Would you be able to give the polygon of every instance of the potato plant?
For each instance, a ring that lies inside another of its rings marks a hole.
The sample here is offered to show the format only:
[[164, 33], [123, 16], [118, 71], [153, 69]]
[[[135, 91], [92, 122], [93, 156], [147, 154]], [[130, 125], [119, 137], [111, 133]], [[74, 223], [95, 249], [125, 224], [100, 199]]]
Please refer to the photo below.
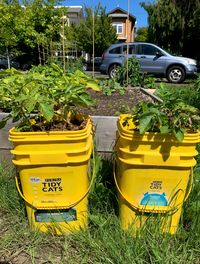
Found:
[[28, 73], [22, 73], [14, 69], [1, 71], [0, 94], [0, 108], [9, 113], [7, 117], [0, 122], [0, 128], [4, 127], [7, 121], [11, 118], [13, 122], [18, 122], [19, 124], [18, 129], [24, 131], [35, 130], [49, 130], [55, 122], [69, 122], [76, 113], [79, 106], [87, 107], [95, 104], [87, 91], [87, 88], [91, 88], [99, 91], [99, 88], [97, 82], [91, 79], [92, 78], [79, 71], [72, 73], [65, 74], [57, 65], [53, 64], [50, 66], [40, 66], [32, 68]]

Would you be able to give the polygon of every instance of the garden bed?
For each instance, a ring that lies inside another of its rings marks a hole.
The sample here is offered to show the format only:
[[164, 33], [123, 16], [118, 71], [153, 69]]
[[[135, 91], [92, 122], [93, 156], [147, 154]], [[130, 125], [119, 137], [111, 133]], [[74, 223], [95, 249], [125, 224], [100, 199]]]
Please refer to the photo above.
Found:
[[88, 109], [81, 109], [81, 111], [92, 116], [118, 116], [121, 112], [125, 112], [129, 109], [130, 109], [136, 105], [140, 102], [151, 102], [157, 100], [152, 98], [150, 92], [149, 94], [145, 93], [138, 87], [134, 88], [135, 87], [129, 87], [125, 89], [125, 92], [122, 96], [119, 92], [114, 92], [113, 94], [109, 96], [102, 93], [91, 90], [89, 91], [93, 99], [96, 100], [96, 106]]

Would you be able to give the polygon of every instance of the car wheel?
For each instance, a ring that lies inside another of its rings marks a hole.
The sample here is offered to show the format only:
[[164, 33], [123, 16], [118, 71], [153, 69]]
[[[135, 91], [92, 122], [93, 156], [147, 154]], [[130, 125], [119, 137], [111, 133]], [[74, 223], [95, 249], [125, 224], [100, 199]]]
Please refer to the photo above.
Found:
[[182, 83], [185, 79], [185, 73], [184, 69], [180, 66], [174, 66], [170, 68], [169, 68], [167, 72], [167, 78], [169, 82], [174, 83]]
[[116, 68], [120, 65], [112, 65], [109, 69], [108, 73], [109, 77], [109, 78], [113, 79], [116, 78]]

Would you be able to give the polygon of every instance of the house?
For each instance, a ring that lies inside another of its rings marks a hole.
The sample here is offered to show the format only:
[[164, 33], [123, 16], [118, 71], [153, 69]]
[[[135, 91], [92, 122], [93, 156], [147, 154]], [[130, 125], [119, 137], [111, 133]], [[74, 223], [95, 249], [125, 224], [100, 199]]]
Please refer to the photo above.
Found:
[[134, 42], [134, 35], [135, 31], [136, 17], [131, 14], [128, 15], [128, 12], [124, 10], [121, 8], [117, 7], [108, 13], [108, 16], [111, 17], [112, 21], [112, 25], [116, 28], [117, 37], [120, 43], [121, 42]]
[[79, 24], [79, 23], [83, 17], [83, 7], [81, 6], [55, 6], [55, 8], [60, 8], [64, 7], [67, 8], [67, 12], [66, 13], [63, 17], [66, 21], [67, 25], [70, 26], [73, 24]]
[[74, 24], [78, 24], [83, 17], [83, 10], [82, 6], [68, 6], [67, 12], [68, 22], [69, 20], [69, 25]]

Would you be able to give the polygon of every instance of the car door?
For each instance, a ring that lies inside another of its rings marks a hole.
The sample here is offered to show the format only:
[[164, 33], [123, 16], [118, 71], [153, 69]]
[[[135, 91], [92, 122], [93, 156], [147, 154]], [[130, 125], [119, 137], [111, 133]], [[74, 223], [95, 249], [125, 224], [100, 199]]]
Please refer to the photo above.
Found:
[[122, 65], [125, 59], [125, 54], [123, 52], [122, 46], [120, 45], [115, 47], [114, 47], [108, 51], [109, 55], [107, 56], [109, 57], [105, 56], [104, 61], [106, 61], [106, 58], [109, 62], [109, 66], [111, 64], [117, 64]]
[[123, 52], [122, 52], [124, 56], [124, 60], [126, 60], [127, 58], [127, 46], [129, 51], [128, 54], [128, 59], [131, 58], [134, 56], [135, 56], [136, 51], [135, 50], [135, 45], [133, 44], [127, 44], [123, 46]]
[[139, 61], [141, 66], [141, 70], [145, 72], [152, 73], [156, 74], [156, 73], [160, 74], [165, 73], [166, 63], [166, 57], [164, 53], [159, 49], [153, 45], [144, 43], [145, 44], [138, 44], [137, 47], [137, 52], [136, 57], [137, 57]]

